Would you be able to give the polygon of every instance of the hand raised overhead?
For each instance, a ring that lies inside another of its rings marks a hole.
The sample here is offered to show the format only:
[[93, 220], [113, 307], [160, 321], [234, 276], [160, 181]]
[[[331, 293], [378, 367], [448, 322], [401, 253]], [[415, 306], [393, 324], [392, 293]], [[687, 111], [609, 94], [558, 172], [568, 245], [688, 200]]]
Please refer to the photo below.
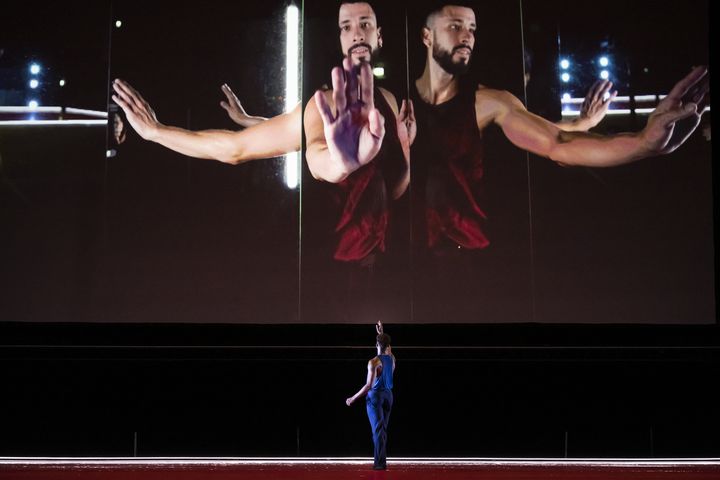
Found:
[[659, 104], [655, 110], [650, 116], [648, 123], [642, 133], [646, 146], [651, 152], [664, 154], [672, 152], [685, 142], [697, 127], [700, 122], [701, 116], [709, 101], [709, 77], [705, 66], [695, 68], [684, 78], [677, 83], [671, 91]]
[[352, 171], [372, 161], [380, 150], [385, 133], [384, 118], [374, 106], [373, 77], [370, 65], [365, 62], [354, 68], [349, 58], [343, 60], [343, 68], [336, 67], [332, 72], [333, 96], [335, 111], [331, 109], [323, 93], [319, 91], [315, 93], [314, 100], [323, 122], [325, 139], [331, 158]]

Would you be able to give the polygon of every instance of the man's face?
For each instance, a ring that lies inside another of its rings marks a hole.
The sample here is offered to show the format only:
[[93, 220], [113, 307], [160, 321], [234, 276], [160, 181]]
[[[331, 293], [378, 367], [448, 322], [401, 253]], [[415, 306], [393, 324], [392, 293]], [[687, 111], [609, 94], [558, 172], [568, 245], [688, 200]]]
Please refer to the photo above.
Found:
[[432, 42], [432, 55], [436, 62], [447, 72], [454, 75], [465, 73], [468, 69], [475, 41], [476, 24], [474, 11], [468, 7], [450, 6], [445, 6], [440, 12], [432, 17], [429, 27], [431, 33], [430, 37]]
[[340, 41], [343, 54], [349, 57], [355, 66], [365, 61], [370, 62], [377, 53], [382, 45], [382, 39], [374, 11], [368, 3], [347, 3], [340, 6], [338, 22], [340, 31]]

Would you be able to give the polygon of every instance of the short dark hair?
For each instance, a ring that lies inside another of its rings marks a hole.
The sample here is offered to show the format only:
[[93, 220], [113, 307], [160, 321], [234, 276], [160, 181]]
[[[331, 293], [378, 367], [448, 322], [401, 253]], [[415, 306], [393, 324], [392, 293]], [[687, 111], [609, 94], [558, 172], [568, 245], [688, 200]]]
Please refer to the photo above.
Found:
[[381, 351], [385, 351], [391, 344], [391, 337], [387, 334], [383, 333], [377, 335], [376, 340], [377, 343], [380, 347]]
[[381, 13], [383, 12], [382, 4], [378, 2], [377, 6], [374, 1], [368, 0], [338, 0], [338, 12], [341, 6], [345, 4], [350, 4], [365, 3], [369, 5], [375, 15], [377, 23], [379, 24], [378, 18], [382, 17]]
[[425, 27], [429, 27], [431, 17], [439, 13], [447, 6], [456, 6], [469, 8], [474, 10], [472, 1], [464, 0], [433, 0], [428, 3], [425, 10]]
[[347, 4], [365, 3], [367, 4], [372, 8], [375, 13], [376, 9], [375, 6], [372, 0], [339, 0], [338, 5], [338, 10], [342, 5]]

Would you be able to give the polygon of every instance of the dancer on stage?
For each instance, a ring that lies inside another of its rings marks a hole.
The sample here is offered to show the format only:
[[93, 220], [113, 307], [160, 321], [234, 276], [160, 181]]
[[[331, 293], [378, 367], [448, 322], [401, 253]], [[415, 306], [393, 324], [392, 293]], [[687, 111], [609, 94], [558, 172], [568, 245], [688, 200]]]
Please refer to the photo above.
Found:
[[360, 397], [367, 395], [366, 402], [367, 413], [371, 425], [374, 447], [374, 461], [373, 470], [386, 470], [386, 464], [387, 430], [393, 402], [393, 375], [396, 363], [395, 357], [392, 353], [390, 336], [384, 333], [382, 322], [378, 321], [376, 325], [377, 336], [376, 341], [377, 355], [368, 362], [367, 369], [367, 380], [365, 385], [354, 395], [346, 400], [346, 404], [350, 406]]

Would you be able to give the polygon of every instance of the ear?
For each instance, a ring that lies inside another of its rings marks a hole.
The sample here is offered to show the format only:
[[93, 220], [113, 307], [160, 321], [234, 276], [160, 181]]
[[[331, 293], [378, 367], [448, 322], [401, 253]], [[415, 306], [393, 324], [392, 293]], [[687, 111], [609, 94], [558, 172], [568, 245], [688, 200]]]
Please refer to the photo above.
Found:
[[433, 34], [431, 30], [427, 27], [426, 26], [422, 28], [422, 40], [423, 44], [427, 47], [432, 47], [433, 43]]
[[383, 44], [383, 39], [381, 30], [381, 26], [377, 28], [378, 42], [378, 47], [381, 48], [382, 48]]

